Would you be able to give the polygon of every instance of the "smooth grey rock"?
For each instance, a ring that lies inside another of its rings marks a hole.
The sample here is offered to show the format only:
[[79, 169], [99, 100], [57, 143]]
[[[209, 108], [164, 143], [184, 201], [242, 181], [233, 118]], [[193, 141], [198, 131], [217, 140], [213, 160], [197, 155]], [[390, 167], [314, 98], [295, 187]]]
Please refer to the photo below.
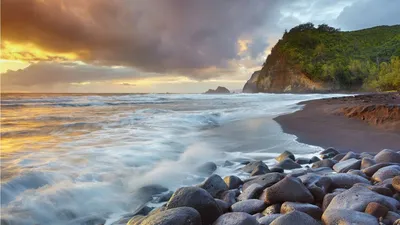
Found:
[[372, 177], [373, 174], [380, 169], [384, 167], [393, 165], [397, 165], [399, 164], [391, 163], [380, 163], [376, 164], [372, 166], [366, 168], [361, 171], [364, 172], [368, 177]]
[[201, 173], [201, 174], [210, 175], [217, 169], [217, 165], [213, 162], [207, 162], [197, 167], [197, 171]]
[[181, 208], [176, 208], [163, 211], [151, 215], [147, 217], [143, 220], [141, 221], [140, 225], [201, 225], [202, 223], [201, 217], [198, 211], [192, 208], [188, 207], [179, 207]]
[[345, 161], [351, 159], [358, 159], [360, 156], [357, 154], [351, 151], [347, 152], [346, 155], [339, 161]]
[[228, 187], [222, 178], [218, 175], [214, 174], [206, 179], [203, 183], [199, 185], [199, 187], [204, 189], [210, 193], [214, 198], [218, 197], [219, 195], [220, 194], [225, 191], [228, 190]]
[[396, 200], [392, 198], [378, 194], [372, 191], [367, 188], [359, 186], [355, 186], [350, 189], [339, 194], [334, 197], [325, 211], [332, 210], [336, 210], [345, 209], [359, 211], [363, 213], [368, 203], [372, 202], [376, 202], [381, 204], [387, 207], [391, 210], [396, 210], [396, 208], [400, 206], [400, 203]]
[[214, 225], [259, 225], [259, 224], [255, 218], [249, 214], [248, 213], [238, 212], [231, 212], [233, 213], [228, 213], [224, 214], [217, 219], [213, 224]]
[[298, 158], [295, 160], [295, 164], [296, 163], [301, 165], [308, 164], [310, 163], [310, 159], [309, 158], [305, 158], [301, 157], [302, 158]]
[[263, 193], [261, 198], [269, 205], [277, 203], [282, 203], [288, 201], [294, 202], [313, 203], [314, 201], [314, 197], [310, 192], [303, 184], [300, 179], [292, 177], [286, 177], [270, 187], [265, 189]]
[[286, 214], [294, 211], [298, 211], [303, 212], [307, 214], [317, 220], [320, 220], [323, 212], [318, 206], [312, 204], [306, 203], [288, 202], [286, 202], [282, 204], [281, 209], [281, 214]]
[[310, 163], [314, 163], [321, 160], [321, 159], [315, 156], [314, 156], [310, 159]]
[[354, 184], [359, 183], [371, 184], [370, 183], [370, 181], [362, 177], [356, 175], [350, 174], [345, 174], [342, 173], [338, 174], [332, 174], [328, 176], [332, 181], [331, 186], [330, 184], [330, 189], [343, 188], [347, 188], [345, 189], [351, 188]]
[[339, 161], [345, 157], [346, 155], [346, 153], [342, 153], [338, 154], [331, 158], [332, 160]]
[[325, 225], [375, 225], [379, 225], [378, 220], [374, 217], [368, 214], [356, 211], [350, 210], [339, 209], [337, 210], [325, 211], [322, 216], [322, 220]]
[[387, 179], [393, 178], [396, 176], [400, 175], [400, 166], [398, 165], [392, 165], [394, 166], [390, 166], [384, 167], [380, 169], [376, 172], [373, 175], [371, 179], [376, 182], [381, 182]]
[[275, 158], [278, 162], [280, 162], [288, 158], [294, 161], [295, 159], [295, 158], [294, 154], [289, 151], [285, 151]]
[[382, 150], [374, 157], [374, 158], [377, 163], [400, 163], [400, 154], [392, 150], [386, 149]]
[[321, 157], [323, 155], [327, 155], [327, 154], [335, 156], [336, 155], [341, 153], [332, 147], [330, 147], [320, 152]]
[[261, 213], [264, 215], [276, 214], [280, 214], [281, 204], [274, 204], [269, 206]]
[[366, 158], [373, 159], [374, 157], [375, 156], [370, 153], [366, 152], [362, 152], [360, 155], [360, 157], [361, 159]]
[[349, 171], [351, 169], [360, 169], [361, 164], [361, 160], [358, 160], [354, 158], [352, 158], [347, 160], [341, 161], [337, 163], [333, 166], [334, 171], [338, 172], [339, 173], [345, 173]]
[[216, 202], [223, 213], [224, 213], [228, 212], [231, 205], [230, 205], [226, 202], [222, 200], [218, 199], [215, 199]]
[[301, 165], [300, 165], [296, 163], [291, 159], [289, 158], [287, 158], [281, 161], [277, 164], [274, 166], [282, 168], [286, 170], [289, 170], [298, 168], [302, 168]]
[[167, 209], [170, 209], [182, 207], [191, 207], [195, 209], [199, 212], [201, 216], [201, 220], [203, 224], [210, 224], [216, 220], [222, 213], [222, 212], [217, 203], [214, 199], [210, 194], [210, 193], [205, 190], [201, 188], [195, 187], [182, 187], [177, 190], [171, 198], [167, 204]]
[[361, 170], [367, 168], [376, 164], [376, 161], [374, 159], [368, 158], [363, 158], [361, 162], [361, 166], [360, 168]]
[[261, 200], [255, 199], [250, 199], [248, 200], [240, 201], [232, 205], [231, 208], [232, 212], [243, 212], [251, 214], [253, 214], [261, 212], [266, 208], [266, 204]]
[[264, 163], [261, 161], [255, 161], [251, 162], [242, 168], [243, 171], [249, 173], [253, 172], [254, 169], [260, 166], [264, 167], [264, 168], [268, 169], [268, 166]]
[[259, 165], [251, 172], [250, 176], [254, 176], [261, 175], [271, 172], [268, 168], [267, 168], [263, 166]]
[[259, 219], [258, 218], [258, 222], [261, 224], [259, 225], [269, 225], [276, 219], [281, 216], [283, 215], [281, 214], [269, 214], [271, 215], [267, 215]]
[[325, 176], [321, 176], [313, 173], [309, 173], [307, 174], [299, 177], [299, 178], [312, 194], [314, 197], [315, 201], [320, 202], [322, 202], [324, 197], [328, 191], [330, 186], [332, 182], [331, 178]]
[[299, 168], [298, 169], [294, 169], [286, 176], [297, 177], [304, 175], [308, 173], [307, 169]]
[[237, 202], [236, 199], [236, 190], [230, 190], [226, 191], [222, 193], [221, 192], [220, 199], [224, 201], [230, 206], [235, 203]]
[[240, 194], [237, 199], [240, 201], [251, 199], [258, 199], [260, 195], [261, 195], [263, 191], [263, 187], [261, 185], [257, 183], [253, 183]]
[[239, 177], [235, 176], [226, 176], [225, 178], [224, 176], [224, 181], [228, 187], [228, 189], [235, 189], [239, 188], [239, 186], [243, 184], [243, 182]]
[[320, 225], [315, 219], [305, 213], [297, 211], [294, 211], [287, 214], [281, 216], [274, 220], [270, 225], [316, 225]]
[[336, 160], [328, 159], [323, 159], [323, 160], [313, 163], [312, 168], [328, 167], [331, 168], [338, 162]]
[[255, 183], [260, 184], [263, 188], [264, 189], [271, 186], [276, 183], [282, 179], [283, 179], [284, 175], [279, 173], [267, 173], [269, 174], [262, 175], [254, 179], [244, 183], [242, 189], [245, 190], [252, 184]]
[[324, 196], [322, 204], [322, 209], [324, 212], [329, 205], [333, 198], [340, 193], [342, 192], [331, 192], [333, 193], [329, 193]]
[[360, 170], [350, 170], [346, 173], [359, 176], [363, 177], [367, 179], [369, 179], [369, 177], [368, 177]]
[[370, 185], [362, 183], [358, 183], [353, 186], [353, 187], [358, 186], [362, 186], [368, 188], [368, 189], [377, 193], [383, 195], [390, 197], [392, 197], [393, 193], [391, 189], [384, 186], [376, 185]]
[[271, 172], [282, 173], [284, 172], [284, 169], [279, 167], [272, 167], [270, 170]]

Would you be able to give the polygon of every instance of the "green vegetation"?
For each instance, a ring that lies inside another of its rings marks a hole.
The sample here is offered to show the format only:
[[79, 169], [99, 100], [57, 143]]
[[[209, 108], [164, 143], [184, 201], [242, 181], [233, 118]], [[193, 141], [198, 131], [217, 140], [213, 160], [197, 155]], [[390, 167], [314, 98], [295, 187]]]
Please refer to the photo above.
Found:
[[357, 90], [357, 89], [385, 91], [392, 90], [400, 90], [400, 25], [392, 26], [381, 26], [358, 31], [344, 32], [324, 24], [315, 27], [312, 23], [298, 25], [285, 34], [273, 49], [286, 57], [289, 64], [298, 68], [313, 80], [327, 82], [336, 88]]

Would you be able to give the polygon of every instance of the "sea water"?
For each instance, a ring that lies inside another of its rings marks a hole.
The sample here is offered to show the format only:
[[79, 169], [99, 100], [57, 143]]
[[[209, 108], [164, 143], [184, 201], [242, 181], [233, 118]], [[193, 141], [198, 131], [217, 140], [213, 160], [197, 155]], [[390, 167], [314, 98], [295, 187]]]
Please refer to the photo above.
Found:
[[[196, 168], [203, 163], [213, 161], [219, 166], [215, 172], [221, 176], [232, 174], [245, 177], [238, 169], [243, 161], [257, 159], [273, 164], [273, 158], [286, 149], [296, 154], [308, 156], [322, 149], [318, 147], [296, 142], [296, 136], [283, 133], [282, 129], [272, 118], [301, 109], [297, 104], [301, 101], [338, 96], [317, 94], [243, 94], [221, 95], [187, 94], [2, 94], [1, 105], [1, 219], [16, 224], [79, 224], [87, 218], [103, 218], [109, 224], [120, 215], [136, 210], [148, 201], [137, 195], [139, 188], [149, 185], [160, 185], [172, 191], [181, 186], [198, 184], [205, 179], [204, 174], [199, 174]], [[224, 166], [227, 159], [234, 165]]]

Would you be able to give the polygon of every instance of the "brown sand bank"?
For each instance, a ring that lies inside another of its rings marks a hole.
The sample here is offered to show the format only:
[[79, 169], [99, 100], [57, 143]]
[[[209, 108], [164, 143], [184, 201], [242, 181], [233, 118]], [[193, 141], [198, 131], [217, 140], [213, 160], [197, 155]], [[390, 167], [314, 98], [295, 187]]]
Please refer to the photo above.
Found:
[[299, 104], [305, 104], [304, 109], [294, 113], [280, 116], [274, 119], [282, 126], [284, 132], [296, 135], [299, 141], [305, 143], [325, 147], [334, 147], [343, 151], [350, 150], [357, 152], [376, 152], [385, 148], [400, 150], [400, 93], [389, 93], [387, 94], [371, 94], [318, 100], [302, 102]]

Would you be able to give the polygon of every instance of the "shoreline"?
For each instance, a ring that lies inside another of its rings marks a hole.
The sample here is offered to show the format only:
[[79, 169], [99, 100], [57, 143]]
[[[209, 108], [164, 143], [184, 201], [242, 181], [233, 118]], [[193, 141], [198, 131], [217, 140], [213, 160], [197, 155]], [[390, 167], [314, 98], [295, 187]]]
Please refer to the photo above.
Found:
[[296, 135], [298, 142], [319, 146], [323, 148], [333, 147], [344, 152], [350, 151], [359, 152], [377, 152], [383, 149], [390, 149], [399, 150], [400, 146], [400, 97], [399, 93], [388, 93], [386, 94], [372, 94], [315, 100], [300, 102], [299, 105], [304, 105], [304, 108], [291, 114], [284, 114], [273, 119], [280, 124], [282, 129], [286, 133]]

